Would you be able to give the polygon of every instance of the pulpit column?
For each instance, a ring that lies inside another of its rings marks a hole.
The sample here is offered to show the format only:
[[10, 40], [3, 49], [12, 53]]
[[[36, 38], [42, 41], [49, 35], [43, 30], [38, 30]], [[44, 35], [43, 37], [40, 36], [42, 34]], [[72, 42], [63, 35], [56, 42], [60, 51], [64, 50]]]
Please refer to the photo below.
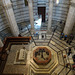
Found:
[[52, 22], [52, 18], [53, 10], [53, 0], [49, 0], [49, 8], [48, 19], [48, 31], [50, 31]]
[[34, 31], [34, 22], [33, 9], [33, 1], [32, 0], [28, 0], [29, 13], [30, 18], [31, 30], [33, 33]]

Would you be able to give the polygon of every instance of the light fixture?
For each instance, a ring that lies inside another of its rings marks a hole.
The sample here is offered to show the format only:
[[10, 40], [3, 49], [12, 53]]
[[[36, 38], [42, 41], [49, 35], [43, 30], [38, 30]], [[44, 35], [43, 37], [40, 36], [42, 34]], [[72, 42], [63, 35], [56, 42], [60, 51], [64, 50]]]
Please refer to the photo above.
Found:
[[59, 0], [56, 0], [56, 4], [59, 4]]

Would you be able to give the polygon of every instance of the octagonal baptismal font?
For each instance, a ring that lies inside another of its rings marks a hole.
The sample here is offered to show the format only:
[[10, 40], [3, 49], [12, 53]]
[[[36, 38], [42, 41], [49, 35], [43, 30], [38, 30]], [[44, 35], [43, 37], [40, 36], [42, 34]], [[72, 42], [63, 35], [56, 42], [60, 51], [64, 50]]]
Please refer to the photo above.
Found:
[[39, 65], [45, 65], [49, 63], [51, 59], [51, 52], [48, 48], [44, 47], [39, 47], [33, 51], [33, 60]]
[[37, 74], [42, 75], [50, 75], [50, 74], [57, 65], [58, 63], [57, 54], [54, 50], [47, 46], [36, 46], [36, 48], [35, 46], [31, 52], [30, 59], [30, 74], [39, 75]]

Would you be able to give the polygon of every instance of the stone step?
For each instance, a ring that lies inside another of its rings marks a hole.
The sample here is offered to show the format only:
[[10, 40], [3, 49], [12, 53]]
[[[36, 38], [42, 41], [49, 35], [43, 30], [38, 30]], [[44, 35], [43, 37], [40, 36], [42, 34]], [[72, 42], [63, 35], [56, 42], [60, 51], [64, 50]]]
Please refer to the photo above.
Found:
[[36, 36], [32, 35], [33, 39], [38, 39], [38, 36]]
[[24, 31], [26, 32], [22, 32], [21, 35], [23, 36], [29, 33], [28, 31]]
[[58, 58], [59, 64], [64, 65], [63, 55], [62, 52], [58, 52]]
[[60, 31], [62, 31], [62, 27], [61, 26], [59, 27], [58, 25], [57, 29]]
[[36, 45], [39, 46], [47, 46], [48, 45], [48, 41], [47, 43], [41, 43], [37, 42]]
[[48, 47], [52, 54], [53, 53], [56, 51], [50, 47]]
[[34, 66], [30, 65], [31, 69], [36, 73], [38, 74], [41, 73], [39, 74], [43, 73], [46, 74], [50, 73], [50, 70], [54, 67], [56, 63], [54, 63], [56, 62], [52, 63], [48, 69], [43, 68], [45, 69], [36, 69]]
[[46, 37], [51, 37], [52, 35], [47, 34]]
[[[36, 69], [34, 66], [30, 65], [30, 66], [35, 73], [49, 73], [47, 72], [51, 70], [49, 69]], [[52, 65], [50, 67], [52, 68], [55, 64], [56, 63], [52, 63]]]
[[75, 71], [71, 70], [67, 75], [75, 75]]
[[55, 42], [55, 46], [61, 50], [61, 51], [65, 49], [62, 47], [61, 47], [60, 43], [56, 43], [58, 42], [52, 39], [53, 42]]
[[60, 40], [57, 36], [52, 36], [61, 42], [67, 47], [71, 47], [71, 45], [67, 44], [64, 40]]
[[56, 69], [55, 69], [51, 75], [58, 75], [59, 73], [64, 67], [60, 65], [58, 65]]
[[60, 31], [56, 30], [56, 33], [60, 35], [62, 33]]
[[44, 42], [48, 43], [50, 41], [45, 39], [46, 40], [41, 40], [37, 39], [39, 40], [35, 40], [35, 42], [37, 42], [41, 43], [39, 42], [43, 43], [41, 42], [46, 43]]
[[64, 49], [63, 54], [64, 55], [66, 55], [66, 51]]
[[46, 66], [40, 65], [40, 66], [35, 63], [33, 59], [32, 61], [31, 59], [30, 64], [31, 62], [30, 66], [31, 64], [34, 68], [39, 69], [44, 69], [42, 68], [46, 69], [50, 67], [54, 62], [54, 58], [53, 54], [51, 60]]
[[61, 26], [59, 25], [57, 25], [57, 29], [61, 29], [62, 30]]
[[23, 35], [23, 36], [27, 37], [25, 36], [30, 36], [30, 33]]
[[59, 75], [66, 75], [66, 73], [71, 69], [65, 68], [64, 68]]
[[54, 42], [54, 46], [61, 51], [64, 49], [65, 48], [63, 48], [58, 44], [54, 41], [52, 39], [51, 42]]
[[38, 37], [33, 37], [34, 40], [38, 40]]
[[52, 40], [53, 40], [59, 44], [60, 44], [61, 47], [65, 48], [67, 47], [58, 40], [56, 38], [52, 38]]
[[57, 48], [56, 47], [56, 46], [51, 43], [48, 45], [57, 52], [61, 51]]
[[54, 33], [54, 36], [58, 36], [56, 37], [60, 38], [60, 35], [58, 33]]
[[75, 43], [71, 43], [71, 46], [75, 47]]
[[33, 37], [38, 37], [39, 35], [39, 34], [35, 36], [35, 35], [32, 34]]
[[46, 35], [46, 39], [50, 39], [52, 35]]
[[[51, 35], [46, 35], [45, 39], [43, 40], [49, 40], [51, 37]], [[39, 35], [37, 36], [32, 35], [35, 40], [38, 40], [39, 39]]]
[[75, 43], [75, 39], [73, 40], [71, 41]]
[[74, 45], [75, 43], [75, 42], [72, 42], [71, 45]]

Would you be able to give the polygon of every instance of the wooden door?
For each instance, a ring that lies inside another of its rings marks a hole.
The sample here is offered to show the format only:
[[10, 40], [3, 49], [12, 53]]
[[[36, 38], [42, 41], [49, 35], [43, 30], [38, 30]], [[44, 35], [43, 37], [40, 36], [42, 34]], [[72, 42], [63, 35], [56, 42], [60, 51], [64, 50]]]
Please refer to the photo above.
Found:
[[46, 7], [38, 7], [38, 15], [42, 15], [42, 22], [45, 22], [45, 13]]

